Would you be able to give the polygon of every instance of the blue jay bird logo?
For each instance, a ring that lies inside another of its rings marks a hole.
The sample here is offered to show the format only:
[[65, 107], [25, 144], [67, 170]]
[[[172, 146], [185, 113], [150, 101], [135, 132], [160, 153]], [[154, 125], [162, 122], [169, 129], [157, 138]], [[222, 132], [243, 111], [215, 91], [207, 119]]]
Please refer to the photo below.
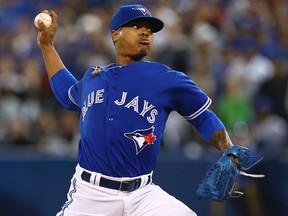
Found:
[[136, 10], [140, 11], [143, 15], [145, 15], [151, 12], [146, 8], [142, 6], [138, 6], [133, 8], [132, 9], [132, 10]]
[[154, 144], [155, 139], [156, 141], [156, 137], [153, 133], [155, 128], [153, 126], [147, 129], [142, 129], [136, 130], [132, 132], [126, 133], [124, 134], [125, 136], [126, 137], [133, 140], [134, 143], [136, 148], [136, 153], [137, 155], [148, 145]]

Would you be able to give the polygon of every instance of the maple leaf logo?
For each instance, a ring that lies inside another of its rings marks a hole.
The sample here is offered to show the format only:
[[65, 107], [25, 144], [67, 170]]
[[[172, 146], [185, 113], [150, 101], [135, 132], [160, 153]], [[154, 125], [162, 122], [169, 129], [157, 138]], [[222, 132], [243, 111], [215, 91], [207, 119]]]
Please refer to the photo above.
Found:
[[151, 144], [156, 140], [156, 136], [152, 133], [147, 134], [149, 135], [144, 136], [144, 138], [147, 143], [147, 144]]

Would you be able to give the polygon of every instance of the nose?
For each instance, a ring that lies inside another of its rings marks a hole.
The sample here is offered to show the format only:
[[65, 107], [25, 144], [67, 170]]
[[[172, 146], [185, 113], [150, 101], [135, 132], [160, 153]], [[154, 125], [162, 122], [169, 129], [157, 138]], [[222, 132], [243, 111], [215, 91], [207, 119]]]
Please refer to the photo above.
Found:
[[148, 36], [152, 33], [150, 29], [144, 26], [142, 27], [141, 28], [140, 35], [143, 36]]

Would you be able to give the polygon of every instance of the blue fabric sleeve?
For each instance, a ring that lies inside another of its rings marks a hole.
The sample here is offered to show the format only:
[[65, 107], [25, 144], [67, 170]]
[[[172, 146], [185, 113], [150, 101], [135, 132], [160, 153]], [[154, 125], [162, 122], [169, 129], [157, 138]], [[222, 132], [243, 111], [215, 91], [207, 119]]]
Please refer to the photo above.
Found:
[[76, 78], [65, 68], [63, 68], [51, 77], [50, 81], [50, 85], [56, 99], [66, 108], [70, 110], [77, 111], [79, 112], [80, 109], [79, 108], [76, 104], [71, 101], [71, 98], [69, 98], [68, 92], [71, 87], [72, 86], [77, 82]]
[[199, 115], [209, 107], [211, 103], [211, 99], [194, 83], [190, 76], [185, 75], [184, 73], [175, 71], [174, 74], [174, 79], [172, 83], [169, 85], [173, 86], [172, 99], [173, 109], [175, 110], [187, 120], [190, 120], [195, 118]]
[[215, 131], [225, 129], [225, 127], [222, 122], [216, 115], [215, 113], [208, 109], [202, 113], [202, 114], [195, 118], [191, 120], [189, 120], [190, 123], [195, 126], [195, 127], [199, 132], [205, 140], [205, 141], [209, 143], [211, 136]]

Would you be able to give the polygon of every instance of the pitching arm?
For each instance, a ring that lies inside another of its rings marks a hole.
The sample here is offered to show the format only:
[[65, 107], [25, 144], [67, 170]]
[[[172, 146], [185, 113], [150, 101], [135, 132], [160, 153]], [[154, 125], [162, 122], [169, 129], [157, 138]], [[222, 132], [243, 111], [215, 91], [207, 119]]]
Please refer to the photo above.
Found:
[[43, 56], [46, 68], [49, 79], [51, 79], [52, 76], [65, 67], [60, 57], [55, 49], [54, 44], [54, 38], [57, 28], [57, 16], [55, 12], [53, 11], [50, 12], [46, 10], [42, 11], [46, 13], [47, 13], [51, 16], [52, 20], [52, 23], [50, 27], [46, 27], [43, 22], [39, 20], [38, 22], [39, 30], [37, 38], [37, 42]]
[[51, 16], [52, 20], [52, 24], [47, 28], [41, 20], [38, 21], [39, 30], [37, 38], [37, 42], [40, 49], [42, 53], [51, 87], [55, 97], [65, 108], [76, 111], [80, 112], [80, 103], [79, 88], [80, 84], [76, 85], [77, 81], [75, 77], [67, 70], [56, 50], [54, 46], [54, 38], [57, 28], [57, 17], [56, 12], [52, 11], [45, 10], [42, 12], [47, 13]]

